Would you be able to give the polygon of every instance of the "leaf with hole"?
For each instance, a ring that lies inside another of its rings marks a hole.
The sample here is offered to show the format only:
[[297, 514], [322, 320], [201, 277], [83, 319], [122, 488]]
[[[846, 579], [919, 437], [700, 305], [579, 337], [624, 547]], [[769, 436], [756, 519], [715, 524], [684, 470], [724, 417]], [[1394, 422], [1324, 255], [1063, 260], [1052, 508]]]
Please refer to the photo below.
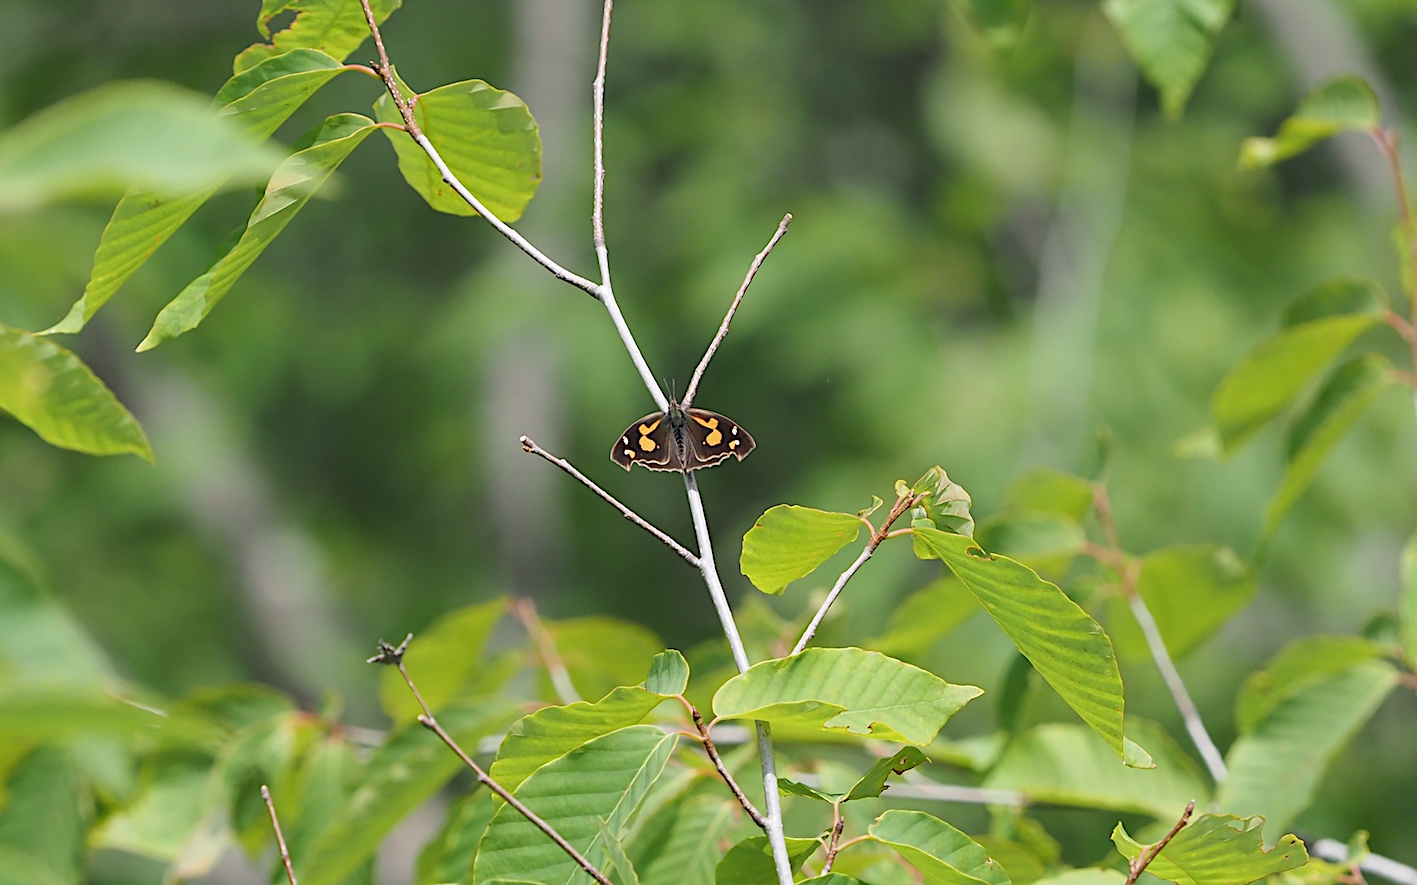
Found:
[[[1152, 859], [1145, 871], [1151, 875], [1182, 885], [1243, 885], [1271, 875], [1303, 866], [1309, 858], [1302, 842], [1294, 835], [1286, 835], [1271, 849], [1265, 849], [1261, 831], [1264, 820], [1254, 817], [1242, 819], [1231, 815], [1205, 814], [1191, 821]], [[1128, 835], [1122, 824], [1118, 823], [1111, 837], [1118, 851], [1130, 860], [1136, 859], [1147, 846], [1138, 843]]]

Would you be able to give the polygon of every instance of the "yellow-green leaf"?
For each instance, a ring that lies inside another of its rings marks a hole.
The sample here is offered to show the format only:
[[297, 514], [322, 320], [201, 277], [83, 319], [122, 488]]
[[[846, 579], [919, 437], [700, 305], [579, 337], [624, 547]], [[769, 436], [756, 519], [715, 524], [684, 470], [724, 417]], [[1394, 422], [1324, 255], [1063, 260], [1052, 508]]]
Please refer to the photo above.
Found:
[[1319, 85], [1306, 96], [1292, 115], [1283, 122], [1274, 138], [1248, 138], [1242, 146], [1239, 162], [1242, 169], [1269, 166], [1305, 151], [1317, 143], [1339, 133], [1349, 131], [1368, 131], [1379, 125], [1380, 113], [1377, 95], [1366, 81], [1355, 75], [1342, 75]]
[[[1255, 817], [1241, 819], [1231, 815], [1205, 814], [1190, 822], [1152, 859], [1146, 870], [1151, 875], [1183, 885], [1245, 885], [1269, 875], [1300, 867], [1309, 861], [1303, 842], [1291, 834], [1280, 839], [1273, 849], [1265, 849], [1262, 837], [1263, 820]], [[1119, 852], [1129, 859], [1136, 859], [1147, 846], [1138, 843], [1128, 835], [1122, 824], [1118, 823], [1111, 837]]]
[[742, 572], [761, 591], [774, 595], [782, 593], [788, 584], [811, 573], [834, 554], [856, 539], [865, 524], [853, 514], [823, 511], [795, 505], [777, 505], [764, 513], [744, 537], [740, 563]]

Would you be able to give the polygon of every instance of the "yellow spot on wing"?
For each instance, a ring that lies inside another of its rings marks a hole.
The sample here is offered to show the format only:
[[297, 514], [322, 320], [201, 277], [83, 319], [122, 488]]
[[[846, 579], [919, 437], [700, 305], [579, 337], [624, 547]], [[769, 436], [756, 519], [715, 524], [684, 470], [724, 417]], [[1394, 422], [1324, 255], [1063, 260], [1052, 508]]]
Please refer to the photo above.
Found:
[[705, 441], [709, 446], [714, 447], [718, 446], [723, 441], [723, 436], [722, 432], [714, 428], [707, 436]]

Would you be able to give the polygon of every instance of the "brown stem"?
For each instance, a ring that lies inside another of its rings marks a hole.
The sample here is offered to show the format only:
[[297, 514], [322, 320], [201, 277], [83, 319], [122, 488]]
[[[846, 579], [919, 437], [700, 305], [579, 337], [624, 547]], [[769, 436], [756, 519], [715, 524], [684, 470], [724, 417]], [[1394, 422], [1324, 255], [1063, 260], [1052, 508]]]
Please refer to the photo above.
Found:
[[719, 329], [694, 372], [684, 396], [682, 405], [687, 408], [691, 403], [696, 393], [700, 381], [709, 363], [728, 331], [731, 320], [760, 267], [779, 241], [785, 234], [793, 216], [789, 213], [784, 216], [774, 234], [766, 246], [755, 258], [727, 311]]
[[1129, 862], [1129, 874], [1124, 885], [1134, 885], [1138, 877], [1175, 836], [1182, 830], [1189, 820], [1194, 810], [1195, 803], [1193, 799], [1187, 806], [1180, 818], [1170, 831], [1158, 842], [1146, 849], [1134, 859]]
[[369, 0], [360, 0], [363, 12], [378, 54], [377, 74], [384, 83], [402, 118], [409, 134], [417, 139], [423, 136], [414, 117], [411, 104], [403, 95], [397, 82], [374, 15]]
[[678, 700], [686, 707], [695, 725], [707, 755], [726, 784], [752, 821], [761, 829], [766, 829], [766, 821], [761, 814], [752, 804], [726, 767], [711, 736], [710, 731], [699, 710], [682, 696], [678, 696]]
[[614, 885], [611, 881], [567, 841], [549, 824], [493, 779], [440, 725], [405, 668], [402, 659], [412, 637], [411, 633], [400, 646], [395, 647], [383, 642], [379, 642], [378, 653], [369, 662], [395, 665], [423, 711], [417, 718], [418, 722], [438, 736], [473, 773], [476, 779], [520, 813], [575, 861], [577, 865], [601, 885]]
[[1399, 150], [1399, 139], [1395, 132], [1375, 126], [1370, 132], [1380, 151], [1387, 159], [1395, 188], [1401, 222], [1408, 249], [1411, 274], [1409, 297], [1415, 310], [1417, 310], [1417, 226], [1404, 178]]
[[290, 885], [298, 885], [290, 856], [270, 791], [266, 785], [261, 785], [261, 795], [267, 807], [277, 842], [279, 851]]
[[572, 682], [567, 668], [561, 657], [553, 639], [538, 615], [533, 601], [527, 597], [521, 597], [511, 602], [510, 611], [521, 623], [536, 646], [559, 698], [563, 704], [572, 704], [582, 700]]
[[665, 533], [645, 520], [606, 492], [564, 459], [555, 456], [543, 449], [527, 436], [521, 436], [520, 441], [525, 451], [539, 456], [558, 467], [580, 482], [620, 512], [623, 517], [649, 532], [675, 552], [689, 564], [697, 569], [702, 568], [698, 557]]
[[844, 829], [845, 822], [840, 810], [840, 802], [833, 803], [833, 811], [834, 821], [829, 839], [826, 858], [820, 875], [825, 876], [830, 873], [840, 849], [840, 839]]

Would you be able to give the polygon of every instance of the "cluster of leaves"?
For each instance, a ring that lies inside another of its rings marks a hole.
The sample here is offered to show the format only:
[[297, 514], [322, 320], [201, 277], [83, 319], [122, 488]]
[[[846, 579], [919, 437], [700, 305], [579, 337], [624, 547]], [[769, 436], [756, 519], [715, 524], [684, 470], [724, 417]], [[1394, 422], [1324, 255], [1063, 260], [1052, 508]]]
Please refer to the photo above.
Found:
[[[549, 705], [524, 716], [526, 652], [499, 652], [487, 642], [506, 608], [501, 600], [447, 614], [419, 637], [406, 664], [441, 724], [465, 747], [499, 736], [492, 775], [619, 882], [775, 882], [767, 849], [696, 746], [679, 735], [696, 703], [720, 720], [766, 721], [793, 752], [782, 792], [863, 832], [842, 843], [836, 826], [787, 841], [795, 866], [835, 864], [818, 882], [940, 882], [1121, 881], [1116, 869], [1067, 870], [1051, 837], [1021, 811], [1000, 812], [998, 832], [976, 840], [933, 814], [881, 806], [891, 774], [959, 776], [1036, 801], [1146, 814], [1164, 831], [1188, 799], [1212, 802], [1222, 813], [1201, 815], [1151, 856], [1149, 872], [1178, 883], [1246, 882], [1299, 867], [1308, 857], [1286, 827], [1312, 800], [1326, 761], [1357, 731], [1417, 659], [1417, 551], [1408, 555], [1404, 610], [1387, 635], [1301, 639], [1247, 682], [1236, 705], [1242, 734], [1226, 756], [1230, 776], [1214, 792], [1162, 730], [1125, 717], [1119, 658], [1148, 652], [1128, 605], [1144, 600], [1174, 657], [1195, 649], [1251, 598], [1253, 569], [1225, 547], [1202, 545], [1130, 555], [1109, 536], [1098, 483], [1050, 470], [1020, 477], [1000, 513], [975, 525], [968, 496], [938, 468], [896, 489], [917, 558], [941, 561], [948, 575], [905, 600], [886, 632], [863, 645], [776, 654], [735, 676], [717, 646], [683, 658], [631, 625], [605, 620], [548, 625], [576, 688], [600, 701]], [[271, 841], [257, 786], [273, 785], [302, 882], [367, 882], [379, 838], [458, 775], [458, 760], [413, 718], [419, 709], [390, 670], [379, 694], [395, 730], [369, 743], [340, 724], [337, 708], [310, 713], [271, 689], [228, 685], [169, 702], [115, 679], [17, 558], [4, 565], [4, 615], [32, 626], [33, 647], [6, 647], [0, 725], [6, 804], [0, 814], [0, 881], [65, 882], [78, 878], [84, 850], [116, 849], [162, 860], [177, 878], [203, 873], [232, 842], [259, 854]], [[208, 167], [171, 157], [171, 173], [147, 170], [140, 151], [107, 142], [104, 155], [133, 163], [34, 169], [79, 127], [113, 113], [131, 126], [142, 90], [90, 96], [12, 134], [0, 155], [0, 176], [22, 182], [9, 209], [133, 181], [107, 226], [84, 297], [45, 334], [0, 329], [0, 405], [53, 442], [87, 452], [151, 454], [135, 422], [78, 359], [43, 335], [77, 332], [139, 266], [223, 185], [264, 179], [263, 198], [209, 266], [159, 313], [140, 350], [192, 330], [378, 122], [358, 114], [334, 114], [298, 141], [274, 170], [258, 144], [339, 72], [366, 34], [361, 9], [347, 2], [266, 2], [257, 25], [269, 40], [242, 53], [218, 98], [221, 141], [246, 145]], [[1337, 440], [1396, 374], [1378, 353], [1333, 365], [1364, 332], [1382, 322], [1404, 328], [1374, 283], [1336, 281], [1301, 299], [1286, 314], [1286, 330], [1256, 350], [1215, 393], [1214, 421], [1227, 452], [1292, 406], [1327, 372], [1293, 428], [1289, 470], [1265, 521], [1271, 532]], [[520, 215], [539, 178], [539, 142], [525, 105], [477, 80], [420, 94], [417, 119], [457, 175], [506, 220]], [[420, 860], [420, 882], [565, 882], [577, 875], [573, 861], [513, 809], [473, 790], [456, 800]], [[1231, 3], [1118, 0], [1104, 7], [1173, 113], [1179, 113], [1231, 11]], [[869, 522], [879, 502], [859, 515], [785, 505], [768, 510], [744, 537], [741, 569], [761, 592], [778, 595], [870, 531], [868, 551], [898, 535]], [[1019, 651], [1018, 680], [1001, 704], [1000, 731], [969, 743], [939, 738], [948, 720], [981, 692], [911, 663], [982, 608]], [[1245, 163], [1274, 163], [1337, 131], [1377, 128], [1376, 104], [1362, 83], [1341, 79], [1314, 94], [1273, 139], [1247, 145]], [[439, 211], [468, 213], [405, 133], [386, 126], [406, 180]], [[1083, 721], [1022, 727], [1015, 713], [1034, 671]], [[990, 27], [1016, 25], [1028, 4], [973, 2], [972, 12]], [[1119, 825], [1113, 836], [1120, 858], [1135, 859], [1146, 849]], [[820, 759], [822, 743], [848, 749], [854, 768]], [[758, 614], [761, 631], [790, 638], [797, 628]], [[397, 122], [387, 95], [375, 104], [379, 122]], [[170, 123], [201, 133], [209, 114]], [[266, 28], [283, 11], [296, 17], [273, 36]], [[1080, 588], [1071, 595], [1039, 573]], [[398, 4], [374, 4], [380, 20]], [[734, 752], [730, 768], [752, 764]]]

